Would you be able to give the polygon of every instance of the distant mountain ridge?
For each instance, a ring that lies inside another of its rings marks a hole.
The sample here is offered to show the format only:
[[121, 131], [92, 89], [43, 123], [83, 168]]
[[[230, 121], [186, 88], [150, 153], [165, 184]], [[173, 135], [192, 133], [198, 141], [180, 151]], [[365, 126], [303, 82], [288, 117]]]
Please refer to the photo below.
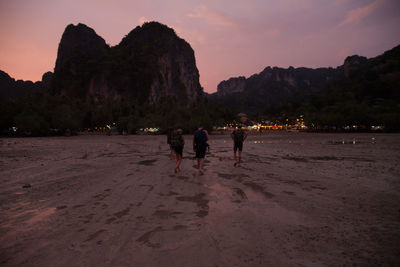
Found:
[[266, 95], [272, 91], [282, 89], [287, 91], [291, 90], [302, 89], [311, 90], [319, 87], [323, 84], [337, 78], [339, 72], [337, 69], [327, 68], [320, 68], [316, 69], [306, 68], [296, 68], [290, 67], [287, 69], [276, 67], [266, 67], [262, 72], [253, 75], [248, 78], [243, 77], [231, 78], [218, 84], [217, 96], [225, 96], [232, 93], [243, 92], [250, 92], [257, 93], [261, 95]]
[[217, 93], [209, 95], [209, 99], [217, 104], [234, 109], [238, 112], [246, 112], [257, 118], [265, 118], [269, 120], [287, 120], [303, 114], [308, 124], [315, 129], [347, 129], [352, 125], [366, 130], [378, 125], [389, 131], [400, 131], [400, 45], [376, 57], [368, 59], [357, 55], [350, 56], [345, 59], [344, 64], [335, 68], [320, 68], [316, 69], [291, 67], [287, 69], [266, 67], [263, 71], [248, 78], [242, 77], [232, 78], [219, 84]]
[[6, 72], [0, 70], [0, 96], [6, 97], [15, 98], [25, 95], [30, 92], [34, 93], [35, 92], [42, 92], [44, 91], [44, 87], [42, 82], [37, 82], [33, 83], [32, 81], [15, 80], [15, 79], [10, 77]]
[[[369, 59], [356, 55], [350, 56], [345, 59], [344, 64], [335, 68], [319, 68], [315, 69], [302, 67], [298, 68], [288, 67], [290, 68], [266, 67], [262, 72], [253, 75], [248, 78], [242, 76], [233, 78], [223, 81], [218, 84], [217, 92], [208, 96], [213, 100], [219, 103], [242, 111], [251, 112], [263, 112], [266, 107], [274, 106], [278, 106], [287, 102], [295, 101], [299, 102], [308, 101], [314, 97], [325, 94], [329, 88], [338, 83], [350, 80], [356, 75], [360, 69], [367, 68], [379, 68], [378, 63], [384, 58], [388, 58], [388, 54], [398, 63], [397, 53], [400, 49], [400, 45], [382, 55]], [[392, 72], [394, 76], [398, 76], [399, 67], [395, 65], [392, 70], [385, 70]]]
[[217, 92], [210, 97], [231, 107], [239, 107], [241, 110], [252, 111], [260, 109], [266, 105], [269, 105], [284, 101], [291, 98], [306, 99], [313, 95], [319, 94], [325, 85], [330, 82], [337, 80], [343, 77], [342, 68], [320, 68], [316, 69], [304, 68], [296, 68], [290, 67], [287, 69], [275, 67], [266, 67], [261, 73], [252, 75], [248, 78], [243, 77], [231, 78], [226, 81], [222, 81], [218, 86]]

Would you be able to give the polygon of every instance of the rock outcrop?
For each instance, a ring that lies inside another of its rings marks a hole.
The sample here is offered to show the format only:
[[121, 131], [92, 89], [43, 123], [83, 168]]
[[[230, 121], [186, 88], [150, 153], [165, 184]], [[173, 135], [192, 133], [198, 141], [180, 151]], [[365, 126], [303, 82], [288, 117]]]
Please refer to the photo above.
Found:
[[242, 76], [235, 78], [230, 78], [229, 80], [223, 81], [218, 84], [218, 88], [217, 90], [218, 96], [224, 96], [228, 94], [243, 92], [245, 90], [246, 86], [246, 78]]
[[55, 74], [64, 71], [68, 71], [76, 75], [78, 71], [82, 71], [78, 67], [82, 62], [89, 63], [88, 61], [98, 61], [102, 59], [107, 52], [109, 47], [108, 47], [103, 38], [97, 35], [95, 31], [83, 24], [80, 23], [75, 26], [71, 24], [67, 26], [63, 34], [59, 45], [55, 69]]
[[364, 64], [368, 61], [366, 57], [359, 56], [357, 55], [352, 55], [354, 56], [350, 56], [345, 59], [343, 67], [344, 71], [344, 74], [346, 78], [349, 78], [352, 72], [358, 69]]
[[7, 98], [16, 98], [31, 93], [43, 93], [45, 88], [42, 82], [37, 82], [33, 83], [32, 81], [15, 80], [15, 79], [10, 77], [6, 72], [0, 70], [0, 96]]
[[296, 68], [290, 67], [286, 69], [275, 67], [266, 67], [263, 71], [248, 78], [242, 77], [230, 78], [229, 80], [220, 82], [217, 88], [217, 96], [220, 97], [240, 92], [249, 92], [256, 93], [260, 95], [269, 95], [269, 99], [275, 99], [275, 95], [279, 94], [283, 96], [288, 97], [296, 93], [301, 93], [306, 95], [312, 93], [319, 92], [324, 85], [335, 80], [346, 78], [350, 77], [351, 73], [360, 68], [368, 62], [367, 58], [358, 55], [354, 55], [346, 58], [343, 65], [336, 68], [319, 68], [315, 69], [307, 68]]
[[227, 97], [231, 103], [239, 103], [234, 98], [252, 99], [250, 105], [257, 109], [263, 106], [295, 97], [299, 97], [299, 100], [304, 99], [311, 95], [318, 93], [327, 83], [336, 79], [342, 75], [340, 69], [326, 68], [313, 69], [307, 68], [296, 68], [290, 67], [287, 69], [275, 67], [266, 67], [262, 72], [253, 75], [248, 78], [243, 77], [231, 78], [226, 81], [222, 81], [218, 86], [217, 93], [212, 98], [222, 98]]
[[193, 50], [187, 42], [177, 36], [173, 29], [156, 22], [150, 22], [137, 27], [124, 37], [116, 47], [109, 47], [101, 37], [97, 35], [95, 31], [83, 24], [73, 25], [68, 25], [62, 37], [59, 47], [53, 82], [54, 91], [69, 95], [84, 97], [93, 97], [100, 96], [114, 99], [122, 97], [131, 97], [141, 103], [145, 102], [156, 103], [166, 97], [172, 98], [182, 104], [188, 104], [193, 102], [203, 93], [199, 81], [199, 74], [197, 69]]
[[88, 95], [89, 87], [93, 78], [101, 75], [102, 69], [104, 64], [104, 60], [109, 50], [103, 38], [97, 35], [95, 31], [83, 24], [74, 25], [70, 24], [66, 28], [62, 36], [59, 46], [52, 84], [54, 92], [80, 97], [84, 97]]
[[[332, 103], [336, 101], [341, 102], [334, 106], [333, 104], [332, 110], [354, 97], [354, 102], [364, 100], [364, 104], [379, 106], [384, 99], [390, 99], [389, 105], [393, 104], [394, 99], [398, 99], [398, 91], [400, 79], [399, 63], [400, 59], [400, 45], [379, 56], [369, 59], [356, 55], [347, 57], [342, 65], [335, 68], [290, 68], [267, 67], [263, 71], [248, 78], [240, 77], [230, 79], [219, 84], [217, 92], [208, 97], [220, 104], [242, 111], [251, 112], [263, 112], [267, 110], [294, 109], [306, 103], [310, 106], [321, 105], [321, 99], [329, 99]], [[334, 99], [330, 99], [335, 94], [338, 96]]]

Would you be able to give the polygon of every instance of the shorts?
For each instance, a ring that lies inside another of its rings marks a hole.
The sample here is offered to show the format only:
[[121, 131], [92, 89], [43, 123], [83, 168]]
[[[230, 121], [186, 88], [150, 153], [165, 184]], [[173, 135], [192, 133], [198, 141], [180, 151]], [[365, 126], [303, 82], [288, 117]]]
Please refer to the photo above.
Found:
[[243, 146], [243, 142], [234, 142], [234, 152], [237, 152], [238, 149], [240, 153], [241, 151], [242, 153]]
[[196, 146], [196, 158], [205, 158], [206, 150], [207, 147], [205, 146]]
[[170, 145], [170, 150], [172, 150], [173, 152], [174, 149], [172, 145]]
[[173, 149], [175, 152], [175, 153], [180, 155], [181, 157], [183, 154], [183, 146], [175, 146], [177, 147], [173, 147]]

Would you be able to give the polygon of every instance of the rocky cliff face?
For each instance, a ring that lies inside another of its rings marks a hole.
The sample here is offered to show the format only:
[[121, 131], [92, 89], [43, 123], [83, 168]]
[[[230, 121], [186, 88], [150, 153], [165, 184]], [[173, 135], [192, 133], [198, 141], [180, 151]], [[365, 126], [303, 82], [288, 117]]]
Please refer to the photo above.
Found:
[[219, 98], [231, 95], [242, 95], [242, 97], [251, 98], [262, 106], [263, 105], [268, 104], [295, 96], [303, 97], [320, 91], [323, 85], [339, 77], [341, 72], [337, 69], [327, 68], [312, 69], [308, 68], [297, 68], [289, 67], [288, 69], [273, 67], [275, 68], [267, 67], [262, 72], [253, 75], [247, 79], [243, 77], [232, 78], [226, 81], [222, 81], [218, 86], [217, 95]]
[[350, 56], [345, 59], [343, 67], [344, 71], [344, 74], [346, 78], [349, 78], [351, 73], [352, 72], [358, 69], [364, 64], [368, 61], [366, 57], [359, 56], [357, 55], [352, 55], [354, 56]]
[[141, 103], [145, 102], [156, 103], [166, 97], [172, 98], [182, 104], [189, 104], [196, 100], [203, 92], [199, 82], [199, 74], [197, 69], [193, 50], [187, 42], [177, 36], [174, 31], [166, 26], [156, 22], [150, 22], [134, 29], [115, 47], [109, 47], [101, 37], [88, 27], [82, 24], [68, 26], [65, 31], [60, 42], [54, 75], [53, 86], [56, 92], [84, 97], [100, 96], [113, 99], [124, 97], [131, 97]]
[[95, 31], [83, 24], [74, 25], [70, 24], [66, 28], [62, 36], [59, 46], [52, 85], [55, 93], [60, 93], [75, 96], [82, 97], [86, 96], [90, 93], [89, 88], [95, 78], [101, 75], [104, 64], [104, 60], [108, 53], [109, 49], [104, 40], [104, 39], [97, 35]]
[[235, 78], [230, 78], [229, 80], [220, 82], [218, 85], [217, 94], [222, 97], [228, 94], [235, 93], [237, 93], [245, 91], [246, 85], [246, 78], [242, 76]]
[[290, 67], [287, 69], [275, 67], [274, 68], [268, 67], [258, 74], [253, 75], [247, 79], [243, 77], [231, 78], [226, 81], [222, 81], [217, 88], [217, 94], [219, 97], [239, 92], [251, 92], [263, 95], [268, 94], [271, 99], [274, 99], [274, 95], [279, 94], [285, 95], [286, 94], [303, 93], [305, 94], [314, 93], [318, 91], [326, 84], [337, 79], [348, 78], [355, 71], [360, 68], [368, 62], [367, 58], [358, 55], [354, 55], [346, 58], [343, 65], [336, 68], [320, 68], [316, 69], [306, 68], [296, 68]]
[[74, 25], [70, 23], [66, 28], [63, 34], [59, 45], [55, 69], [56, 73], [63, 71], [69, 71], [74, 74], [77, 74], [77, 65], [85, 61], [99, 61], [107, 52], [109, 47], [105, 43], [104, 39], [97, 35], [95, 31], [83, 24]]
[[369, 59], [356, 55], [350, 56], [345, 59], [344, 64], [335, 68], [287, 68], [267, 67], [263, 71], [248, 78], [240, 77], [223, 81], [219, 84], [217, 93], [210, 95], [210, 98], [223, 105], [243, 111], [252, 112], [261, 112], [267, 108], [271, 109], [289, 104], [293, 106], [309, 102], [312, 98], [324, 96], [329, 99], [328, 93], [337, 94], [339, 100], [344, 91], [351, 92], [344, 99], [354, 96], [358, 102], [363, 96], [367, 96], [365, 102], [370, 102], [374, 99], [373, 105], [377, 106], [383, 98], [394, 99], [398, 98], [398, 92], [400, 77], [399, 67], [400, 49], [399, 45], [379, 56]]

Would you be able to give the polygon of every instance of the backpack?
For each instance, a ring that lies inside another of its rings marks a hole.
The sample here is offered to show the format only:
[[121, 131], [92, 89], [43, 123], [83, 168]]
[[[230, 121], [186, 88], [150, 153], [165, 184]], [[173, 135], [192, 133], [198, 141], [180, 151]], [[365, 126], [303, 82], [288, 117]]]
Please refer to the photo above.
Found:
[[182, 135], [177, 133], [177, 132], [174, 131], [171, 136], [171, 138], [170, 142], [171, 146], [176, 147], [178, 147], [183, 146], [183, 142]]
[[197, 130], [194, 135], [195, 144], [203, 145], [206, 144], [207, 140], [207, 135], [205, 131], [203, 130]]
[[243, 142], [244, 140], [244, 134], [243, 130], [239, 129], [240, 130], [235, 130], [233, 133], [234, 141], [237, 142]]

